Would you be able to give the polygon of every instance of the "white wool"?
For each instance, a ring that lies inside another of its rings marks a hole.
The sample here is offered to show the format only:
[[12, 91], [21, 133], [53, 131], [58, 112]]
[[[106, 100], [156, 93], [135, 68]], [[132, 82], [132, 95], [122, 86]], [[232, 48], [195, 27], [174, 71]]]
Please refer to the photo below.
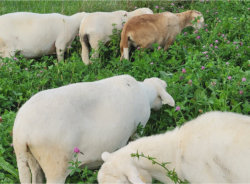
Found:
[[[92, 47], [95, 51], [99, 49], [98, 43], [101, 41], [105, 43], [110, 40], [110, 35], [112, 35], [112, 30], [115, 28], [119, 30], [121, 30], [123, 26], [123, 23], [127, 22], [127, 20], [135, 16], [145, 14], [153, 14], [152, 10], [151, 10], [147, 8], [140, 8], [131, 12], [127, 12], [122, 10], [118, 11], [110, 12], [99, 12], [91, 13], [85, 18], [81, 22], [79, 34], [82, 47], [82, 58], [83, 62], [87, 65], [91, 63], [90, 59], [89, 58], [89, 53]], [[96, 52], [95, 53], [93, 57], [98, 57], [98, 52]], [[90, 46], [90, 48], [87, 47]]]
[[29, 168], [31, 169], [33, 182], [37, 182], [41, 181], [41, 177], [40, 173], [42, 168], [48, 183], [53, 183], [64, 182], [69, 172], [69, 163], [73, 158], [73, 150], [77, 146], [83, 154], [79, 154], [79, 161], [90, 168], [94, 168], [102, 164], [101, 156], [102, 152], [107, 151], [113, 152], [126, 144], [129, 138], [135, 131], [140, 122], [144, 127], [150, 116], [151, 108], [158, 109], [164, 104], [168, 104], [174, 107], [174, 100], [166, 91], [166, 82], [156, 78], [145, 79], [144, 82], [139, 82], [129, 75], [121, 75], [93, 82], [82, 82], [40, 92], [29, 99], [20, 109], [16, 117], [13, 130], [13, 144], [17, 158], [17, 162], [19, 173], [21, 183], [30, 183], [31, 179]]
[[100, 184], [109, 183], [151, 183], [152, 177], [164, 183], [173, 183], [166, 175], [166, 170], [159, 166], [144, 158], [137, 159], [131, 157], [131, 153], [141, 152], [146, 156], [154, 157], [159, 162], [171, 162], [166, 167], [172, 171], [174, 168], [180, 179], [187, 180], [191, 183], [250, 183], [250, 118], [249, 116], [228, 112], [209, 112], [193, 120], [188, 122], [181, 127], [169, 132], [163, 134], [142, 138], [130, 143], [125, 147], [111, 154], [105, 152], [101, 155], [105, 162], [99, 171], [98, 176], [98, 180]]
[[10, 57], [14, 56], [15, 52], [19, 51], [24, 57], [31, 58], [39, 57], [44, 55], [56, 53], [59, 61], [64, 60], [64, 53], [67, 47], [71, 45], [71, 43], [75, 37], [78, 33], [81, 20], [87, 13], [78, 13], [71, 16], [67, 16], [56, 13], [48, 14], [43, 14], [24, 12], [18, 12], [16, 13], [11, 13], [0, 16], [0, 56], [5, 57]]

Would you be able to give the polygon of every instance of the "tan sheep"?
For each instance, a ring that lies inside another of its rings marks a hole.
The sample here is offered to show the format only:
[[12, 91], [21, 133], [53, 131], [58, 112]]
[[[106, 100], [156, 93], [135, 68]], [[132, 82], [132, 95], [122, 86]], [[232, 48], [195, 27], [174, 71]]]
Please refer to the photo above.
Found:
[[[167, 12], [156, 14], [148, 14], [137, 16], [132, 18], [125, 24], [121, 34], [121, 40], [120, 44], [121, 54], [121, 60], [124, 58], [129, 60], [129, 49], [131, 45], [136, 47], [138, 46], [142, 48], [151, 48], [152, 44], [157, 43], [165, 49], [163, 50], [167, 50], [170, 45], [172, 44], [175, 39], [176, 35], [180, 33], [185, 27], [191, 26], [197, 29], [202, 28], [204, 24], [204, 20], [203, 15], [199, 12], [194, 10], [191, 10], [180, 13], [175, 13]], [[198, 19], [194, 24], [193, 22], [197, 17]]]

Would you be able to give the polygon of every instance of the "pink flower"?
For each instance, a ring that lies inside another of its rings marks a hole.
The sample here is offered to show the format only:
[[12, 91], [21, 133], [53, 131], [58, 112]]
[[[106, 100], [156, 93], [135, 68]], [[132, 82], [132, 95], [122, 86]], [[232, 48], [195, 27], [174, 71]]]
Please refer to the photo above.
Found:
[[140, 47], [137, 47], [137, 50], [140, 50]]
[[205, 51], [201, 53], [206, 54], [209, 53], [207, 52], [209, 51]]
[[194, 34], [198, 33], [198, 30], [196, 30], [195, 29]]
[[210, 44], [210, 47], [213, 47], [213, 44]]
[[223, 34], [220, 36], [224, 37], [226, 35]]
[[206, 32], [208, 32], [208, 29], [205, 29]]
[[205, 66], [202, 66], [201, 69], [204, 70], [205, 68]]
[[233, 78], [230, 76], [227, 77], [229, 81], [230, 80]]
[[158, 50], [162, 49], [161, 48], [161, 46], [158, 46]]
[[16, 61], [18, 60], [16, 57], [12, 58]]
[[78, 147], [75, 147], [74, 149], [74, 153], [80, 153], [80, 151]]
[[182, 70], [182, 73], [186, 73], [186, 69], [184, 67]]
[[218, 46], [213, 47], [216, 49], [218, 49]]
[[200, 36], [197, 36], [196, 39], [200, 39]]
[[246, 78], [244, 76], [242, 79], [242, 82], [245, 82], [246, 80]]
[[240, 47], [236, 46], [236, 50], [237, 49]]
[[243, 93], [242, 89], [241, 91], [240, 89], [239, 94], [242, 95]]
[[226, 62], [226, 65], [229, 65], [229, 62]]
[[187, 35], [187, 32], [184, 32], [184, 35]]
[[233, 42], [233, 44], [237, 44], [237, 42]]
[[172, 3], [170, 4], [173, 6], [176, 4]]
[[156, 5], [155, 8], [158, 9], [159, 7], [160, 6]]
[[207, 58], [210, 56], [206, 55]]
[[180, 109], [180, 106], [177, 106], [176, 109], [176, 111], [180, 111], [181, 107]]
[[152, 62], [149, 64], [153, 65], [155, 63]]
[[215, 40], [215, 43], [218, 43], [218, 40]]

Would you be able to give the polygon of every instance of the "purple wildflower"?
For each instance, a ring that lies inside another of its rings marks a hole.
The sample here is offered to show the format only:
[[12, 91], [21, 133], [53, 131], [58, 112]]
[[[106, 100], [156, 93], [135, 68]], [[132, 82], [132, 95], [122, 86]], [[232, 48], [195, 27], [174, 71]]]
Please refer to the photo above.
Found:
[[244, 76], [242, 79], [242, 82], [245, 82], [246, 80], [246, 78]]
[[243, 93], [242, 89], [241, 91], [240, 89], [239, 94], [242, 95]]
[[205, 68], [205, 66], [202, 66], [201, 69], [204, 70]]
[[78, 147], [75, 147], [74, 149], [74, 153], [80, 153], [80, 151]]
[[184, 68], [182, 68], [182, 73], [186, 73], [186, 69]]
[[177, 106], [176, 109], [176, 111], [180, 111], [181, 107], [180, 109], [180, 106]]
[[196, 39], [200, 39], [200, 36], [197, 36]]
[[229, 81], [230, 80], [233, 78], [230, 76], [227, 77]]

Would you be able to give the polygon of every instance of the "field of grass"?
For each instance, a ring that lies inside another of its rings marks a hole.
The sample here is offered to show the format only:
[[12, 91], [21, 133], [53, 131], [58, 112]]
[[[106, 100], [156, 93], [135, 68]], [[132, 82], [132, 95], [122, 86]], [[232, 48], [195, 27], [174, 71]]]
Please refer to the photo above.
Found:
[[[197, 10], [203, 13], [206, 24], [204, 28], [196, 32], [191, 28], [185, 28], [167, 52], [157, 46], [152, 51], [137, 49], [132, 56], [133, 62], [124, 60], [119, 62], [119, 31], [114, 30], [114, 34], [110, 43], [100, 46], [100, 56], [91, 66], [85, 66], [81, 60], [80, 53], [81, 49], [78, 37], [73, 43], [72, 47], [67, 50], [65, 62], [57, 63], [55, 54], [36, 59], [26, 59], [18, 55], [13, 58], [4, 58], [0, 64], [0, 183], [19, 183], [15, 156], [12, 145], [12, 127], [17, 112], [21, 105], [33, 95], [39, 91], [78, 82], [93, 81], [121, 74], [129, 74], [140, 80], [151, 77], [159, 77], [168, 83], [167, 91], [172, 95], [176, 102], [176, 107], [165, 106], [159, 111], [151, 113], [151, 117], [146, 127], [138, 129], [139, 135], [143, 136], [157, 134], [181, 125], [186, 121], [192, 119], [205, 112], [214, 110], [238, 112], [244, 114], [249, 114], [250, 110], [249, 99], [249, 83], [250, 75], [249, 68], [250, 64], [249, 55], [250, 51], [249, 47], [250, 39], [249, 33], [250, 29], [249, 22], [249, 1], [210, 1], [206, 0], [193, 2], [171, 1], [72, 1], [6, 1], [2, 0], [0, 4], [0, 15], [7, 13], [21, 11], [27, 11], [43, 13], [57, 12], [69, 15], [81, 11], [91, 12], [98, 11], [111, 11], [121, 9], [132, 11], [136, 7], [150, 7], [155, 13], [164, 11], [181, 12], [191, 9]], [[76, 170], [75, 174], [67, 178], [67, 182], [92, 183], [96, 182], [97, 171], [91, 171], [86, 168], [80, 171]]]

